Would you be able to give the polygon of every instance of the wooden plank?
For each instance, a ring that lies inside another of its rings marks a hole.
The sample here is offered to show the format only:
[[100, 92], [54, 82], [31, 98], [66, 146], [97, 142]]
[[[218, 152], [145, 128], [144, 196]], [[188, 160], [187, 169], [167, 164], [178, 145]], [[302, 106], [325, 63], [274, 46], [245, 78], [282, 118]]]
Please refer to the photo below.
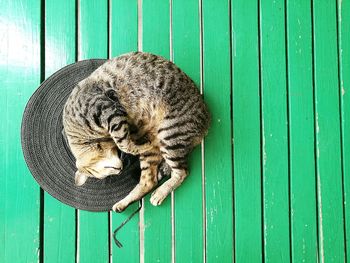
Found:
[[339, 59], [340, 81], [341, 106], [342, 134], [342, 158], [344, 197], [345, 224], [346, 236], [345, 234], [346, 242], [346, 262], [350, 262], [350, 96], [349, 92], [350, 82], [350, 26], [350, 1], [337, 1], [338, 5], [338, 51]]
[[317, 258], [317, 242], [316, 199], [315, 172], [314, 139], [313, 87], [312, 70], [312, 35], [311, 2], [299, 0], [295, 1], [287, 0], [287, 20], [288, 80], [289, 116], [290, 150], [290, 161], [291, 223], [291, 250], [293, 262], [316, 262]]
[[137, 0], [111, 0], [110, 12], [111, 18], [111, 53], [112, 57], [116, 56], [132, 51], [137, 51], [138, 37], [138, 9]]
[[[144, 198], [144, 262], [171, 262], [172, 254], [172, 236], [171, 213], [171, 200], [170, 196], [166, 198], [160, 207], [154, 207], [149, 203], [150, 194]], [[155, 0], [143, 0], [142, 7], [142, 41], [143, 51], [147, 52], [151, 52], [169, 59], [170, 57], [170, 44], [169, 42], [170, 38], [169, 34], [170, 30], [169, 5], [169, 1]]]
[[102, 1], [98, 2], [91, 0], [79, 0], [79, 51], [79, 59], [100, 58], [108, 58], [107, 48], [108, 50], [108, 1]]
[[235, 260], [238, 262], [262, 262], [262, 239], [261, 194], [260, 137], [260, 107], [259, 84], [259, 55], [258, 28], [258, 2], [240, 0], [242, 1], [232, 1], [232, 54], [233, 70], [232, 74], [233, 80], [233, 114], [234, 162], [234, 191], [235, 195], [234, 199], [235, 205]]
[[[98, 2], [91, 0], [80, 0], [79, 13], [79, 55], [79, 59], [98, 58], [107, 58], [108, 54], [108, 38], [107, 21], [108, 14], [107, 5], [107, 1]], [[109, 258], [108, 213], [95, 213], [80, 210], [79, 213], [79, 256], [80, 262], [108, 262]]]
[[230, 54], [229, 1], [217, 1], [203, 0], [203, 45], [204, 97], [207, 103], [212, 116], [212, 121], [208, 136], [205, 139], [205, 179], [206, 201], [206, 262], [232, 262], [234, 257], [233, 252], [233, 222], [232, 177], [232, 152], [231, 117]]
[[[201, 148], [199, 145], [190, 156], [189, 161], [189, 175], [184, 183], [174, 192], [175, 200], [175, 211], [174, 215], [175, 221], [175, 258], [177, 262], [203, 262], [203, 230], [202, 187], [202, 171]], [[199, 2], [196, 0], [172, 0], [172, 12], [173, 48], [173, 61], [194, 80], [198, 87], [200, 83], [200, 47]]]
[[[66, 65], [75, 62], [75, 2], [47, 0], [45, 4], [45, 78], [49, 77], [54, 72]], [[76, 247], [75, 230], [75, 209], [64, 204], [53, 198], [45, 192], [44, 199], [44, 261], [48, 263], [51, 262], [75, 262], [75, 251]]]
[[319, 258], [320, 262], [345, 262], [344, 248], [343, 202], [342, 191], [342, 184], [340, 126], [338, 67], [336, 12], [336, 1], [328, 1], [313, 1], [314, 53], [314, 71], [315, 93], [315, 115], [316, 144], [317, 176], [318, 220]]
[[13, 1], [0, 1], [0, 78], [1, 86], [0, 107], [2, 115], [2, 129], [0, 129], [0, 162], [1, 166], [0, 187], [0, 198], [1, 202], [0, 209], [0, 262], [38, 262], [40, 255], [40, 229], [39, 225], [40, 205], [40, 195], [39, 186], [34, 180], [27, 168], [22, 153], [20, 139], [20, 134], [22, 115], [25, 105], [29, 98], [40, 83], [40, 2], [15, 0]]
[[[111, 20], [111, 47], [110, 45], [111, 56], [114, 57], [130, 51], [136, 51], [138, 46], [138, 41], [137, 36], [138, 30], [137, 5], [137, 1], [123, 0], [112, 0], [110, 8]], [[119, 249], [112, 240], [112, 262], [139, 262], [140, 257], [139, 224], [139, 220], [138, 216], [134, 216], [118, 233], [118, 239], [123, 243], [123, 248]], [[128, 217], [137, 209], [139, 203], [135, 203], [126, 209], [123, 213], [119, 214], [112, 212], [112, 232]]]
[[286, 93], [287, 89], [286, 82], [285, 17], [285, 7], [283, 1], [269, 1], [261, 0], [260, 5], [260, 30], [261, 52], [261, 91], [262, 121], [262, 149], [263, 171], [263, 205], [264, 227], [264, 250], [265, 262], [289, 262], [290, 258], [289, 229], [289, 196], [288, 153], [287, 98]]
[[[0, 43], [1, 51], [0, 80], [2, 84], [2, 91], [0, 100], [3, 119], [1, 134], [1, 144], [0, 151], [2, 172], [0, 194], [1, 205], [0, 212], [0, 241], [2, 245], [0, 251], [0, 261], [3, 262], [24, 260], [29, 261], [37, 261], [39, 257], [39, 217], [40, 201], [38, 185], [31, 176], [25, 164], [22, 154], [20, 140], [20, 129], [23, 110], [27, 101], [40, 82], [40, 5], [36, 3], [24, 3], [20, 1], [13, 1], [9, 3], [5, 2], [0, 3], [1, 8], [0, 15], [0, 28], [1, 34]], [[22, 221], [23, 216], [26, 220]]]

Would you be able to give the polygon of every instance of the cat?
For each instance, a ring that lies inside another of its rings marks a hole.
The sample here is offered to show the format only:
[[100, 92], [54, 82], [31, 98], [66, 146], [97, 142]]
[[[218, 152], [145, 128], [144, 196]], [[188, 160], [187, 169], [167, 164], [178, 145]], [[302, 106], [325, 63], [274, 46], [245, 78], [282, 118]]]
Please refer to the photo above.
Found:
[[171, 176], [151, 194], [150, 202], [154, 205], [160, 205], [167, 196], [181, 184], [188, 174], [187, 157], [194, 147], [200, 143], [208, 131], [210, 123], [210, 115], [207, 107], [194, 82], [172, 62], [153, 54], [141, 52], [131, 52], [109, 60], [97, 69], [87, 78], [78, 83], [70, 95], [65, 105], [63, 113], [63, 125], [72, 152], [76, 159], [77, 171], [75, 175], [75, 185], [83, 185], [89, 176], [102, 179], [109, 175], [117, 175], [122, 169], [122, 163], [118, 156], [118, 148], [122, 151], [135, 155], [139, 155], [141, 172], [140, 181], [126, 197], [115, 204], [112, 209], [117, 212], [121, 212], [131, 203], [141, 198], [155, 188], [162, 174], [170, 172]]

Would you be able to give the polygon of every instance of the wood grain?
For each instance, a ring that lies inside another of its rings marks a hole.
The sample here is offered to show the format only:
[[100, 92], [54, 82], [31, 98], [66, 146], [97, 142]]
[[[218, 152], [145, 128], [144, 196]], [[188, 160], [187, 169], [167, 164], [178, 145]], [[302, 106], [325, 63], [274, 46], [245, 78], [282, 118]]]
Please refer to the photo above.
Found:
[[[47, 0], [45, 6], [45, 79], [64, 66], [75, 62], [76, 49], [75, 44], [76, 29], [75, 26], [75, 3], [61, 1]], [[44, 199], [44, 262], [75, 262], [76, 232], [75, 223], [76, 225], [75, 209], [60, 202], [45, 192]]]
[[315, 170], [314, 139], [313, 85], [312, 68], [312, 33], [311, 2], [305, 1], [287, 1], [287, 53], [289, 114], [290, 152], [290, 191], [291, 209], [290, 213], [291, 221], [291, 250], [293, 262], [316, 262], [317, 258], [317, 233], [316, 202]]
[[263, 191], [264, 244], [264, 250], [265, 262], [288, 262], [290, 258], [289, 227], [289, 180], [288, 157], [288, 132], [287, 109], [286, 59], [285, 38], [285, 9], [284, 2], [280, 1], [269, 1], [261, 0], [260, 5], [260, 23], [261, 63], [260, 67], [261, 77], [262, 139]]
[[206, 201], [206, 258], [207, 262], [232, 262], [233, 258], [233, 232], [232, 165], [231, 103], [230, 48], [229, 8], [228, 1], [218, 1], [203, 0], [203, 46], [204, 98], [207, 103], [212, 116], [212, 121], [208, 136], [205, 139], [205, 179]]
[[340, 87], [339, 92], [341, 100], [341, 105], [342, 151], [343, 184], [344, 194], [344, 203], [345, 237], [345, 242], [346, 262], [350, 262], [350, 146], [350, 96], [349, 92], [350, 82], [350, 9], [350, 1], [337, 1], [338, 15], [337, 19], [338, 25], [338, 46]]
[[28, 170], [22, 154], [20, 139], [21, 120], [25, 105], [31, 95], [40, 83], [40, 8], [40, 2], [15, 0], [13, 1], [0, 1], [0, 79], [1, 87], [0, 104], [2, 124], [0, 131], [0, 162], [1, 166], [0, 185], [0, 262], [38, 262], [40, 255], [40, 194], [39, 187]]
[[262, 262], [262, 235], [261, 198], [262, 194], [261, 185], [261, 169], [260, 160], [261, 156], [260, 137], [261, 133], [260, 128], [259, 59], [258, 24], [258, 1], [243, 1], [232, 1], [232, 58], [233, 68], [232, 72], [233, 84], [233, 127], [234, 149], [234, 176], [235, 232], [235, 258], [236, 262]]
[[316, 151], [317, 171], [317, 191], [318, 213], [318, 228], [319, 258], [320, 262], [344, 262], [345, 258], [344, 235], [342, 183], [341, 158], [340, 121], [338, 69], [337, 37], [336, 16], [336, 1], [322, 1], [324, 2], [313, 1], [314, 55], [315, 110]]
[[[203, 220], [202, 191], [202, 171], [201, 146], [197, 146], [195, 150], [190, 154], [189, 163], [189, 175], [180, 187], [174, 192], [175, 200], [175, 258], [177, 262], [193, 262], [198, 263], [203, 261], [203, 232], [204, 224]], [[187, 74], [193, 79], [199, 88], [200, 84], [200, 33], [199, 2], [196, 0], [172, 0], [172, 17], [173, 41], [172, 45], [173, 61]]]

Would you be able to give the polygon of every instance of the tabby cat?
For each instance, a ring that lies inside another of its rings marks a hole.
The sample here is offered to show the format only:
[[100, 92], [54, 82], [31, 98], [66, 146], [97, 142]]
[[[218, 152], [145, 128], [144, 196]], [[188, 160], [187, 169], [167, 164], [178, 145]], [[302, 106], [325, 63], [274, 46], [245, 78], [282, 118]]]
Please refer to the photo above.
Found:
[[72, 152], [76, 159], [77, 171], [75, 177], [76, 186], [84, 184], [88, 177], [103, 178], [109, 175], [117, 175], [122, 169], [122, 163], [118, 156], [118, 148], [123, 151], [135, 155], [139, 155], [141, 171], [140, 180], [136, 187], [123, 199], [113, 206], [114, 211], [121, 212], [131, 203], [141, 198], [156, 186], [161, 170], [169, 170], [171, 174], [170, 178], [161, 185], [153, 192], [150, 201], [153, 205], [160, 205], [168, 194], [180, 185], [188, 174], [187, 165], [187, 157], [195, 145], [200, 143], [209, 128], [210, 116], [201, 96], [193, 81], [173, 63], [153, 54], [138, 52], [132, 52], [107, 61], [87, 78], [83, 80], [74, 88], [65, 105], [63, 116], [64, 129]]

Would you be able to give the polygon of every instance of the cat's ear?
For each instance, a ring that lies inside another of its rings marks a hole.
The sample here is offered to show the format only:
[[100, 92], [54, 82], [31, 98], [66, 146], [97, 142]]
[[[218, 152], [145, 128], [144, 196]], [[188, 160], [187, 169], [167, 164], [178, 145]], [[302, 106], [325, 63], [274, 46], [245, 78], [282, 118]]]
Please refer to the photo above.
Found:
[[86, 181], [88, 177], [86, 174], [78, 170], [75, 174], [75, 185], [78, 186], [82, 186]]

